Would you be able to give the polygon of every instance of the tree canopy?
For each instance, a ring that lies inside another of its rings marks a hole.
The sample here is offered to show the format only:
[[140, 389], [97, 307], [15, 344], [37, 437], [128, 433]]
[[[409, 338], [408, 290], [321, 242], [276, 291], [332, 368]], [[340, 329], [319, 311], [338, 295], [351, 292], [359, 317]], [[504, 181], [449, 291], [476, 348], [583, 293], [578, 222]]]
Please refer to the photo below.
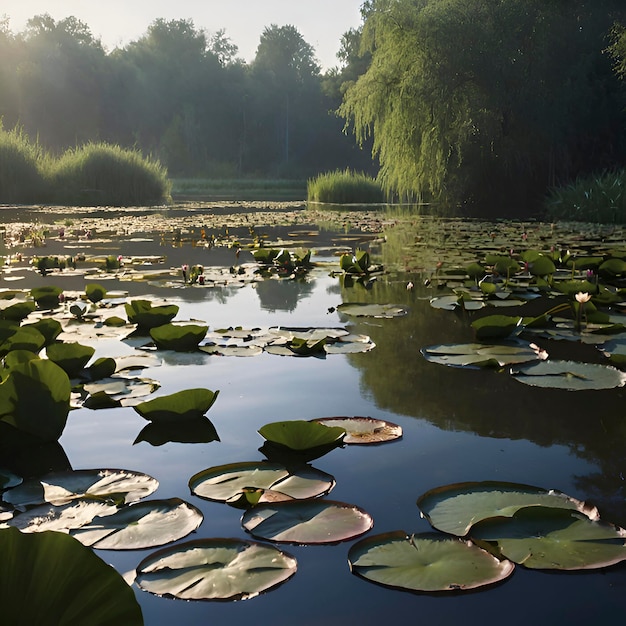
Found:
[[505, 0], [373, 0], [365, 4], [361, 47], [373, 56], [367, 71], [348, 87], [340, 111], [360, 142], [372, 136], [374, 153], [380, 158], [380, 178], [387, 188], [403, 194], [448, 203], [476, 203], [531, 207], [548, 187], [592, 170], [610, 166], [623, 161], [624, 97], [604, 50], [611, 25], [626, 14], [623, 2], [612, 0], [583, 1]]

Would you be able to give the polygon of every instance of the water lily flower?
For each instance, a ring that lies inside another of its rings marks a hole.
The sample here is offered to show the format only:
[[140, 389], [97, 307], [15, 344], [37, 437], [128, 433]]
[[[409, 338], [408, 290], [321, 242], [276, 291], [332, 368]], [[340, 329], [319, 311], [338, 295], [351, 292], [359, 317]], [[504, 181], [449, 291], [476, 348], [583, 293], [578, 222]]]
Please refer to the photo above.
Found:
[[183, 281], [186, 282], [187, 282], [187, 273], [189, 268], [188, 264], [183, 264], [181, 267], [183, 277]]
[[409, 290], [413, 289], [414, 286], [412, 282], [410, 281], [409, 281], [406, 286], [406, 289]]
[[583, 292], [578, 292], [575, 296], [576, 301], [579, 303], [583, 304], [587, 302], [591, 299], [591, 295], [589, 293]]
[[584, 308], [585, 303], [589, 302], [591, 298], [591, 294], [584, 292], [579, 292], [575, 295], [575, 299], [578, 303], [576, 322], [576, 331], [580, 332], [581, 328], [582, 316]]

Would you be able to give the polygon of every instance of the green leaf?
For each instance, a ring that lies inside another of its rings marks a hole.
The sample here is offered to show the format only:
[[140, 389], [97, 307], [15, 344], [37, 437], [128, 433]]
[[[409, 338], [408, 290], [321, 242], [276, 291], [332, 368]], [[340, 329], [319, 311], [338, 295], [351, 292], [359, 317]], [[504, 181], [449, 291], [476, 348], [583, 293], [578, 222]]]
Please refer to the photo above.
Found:
[[189, 486], [192, 493], [202, 498], [215, 501], [233, 503], [241, 499], [246, 489], [252, 488], [267, 491], [277, 492], [294, 499], [314, 498], [329, 493], [336, 484], [332, 476], [306, 465], [288, 469], [281, 464], [262, 461], [227, 464], [210, 468], [196, 474], [189, 480]]
[[511, 372], [515, 379], [527, 385], [573, 391], [608, 389], [622, 387], [626, 382], [626, 373], [622, 372], [614, 367], [597, 364], [570, 361], [554, 360], [527, 365], [517, 368]]
[[356, 506], [340, 502], [318, 499], [310, 499], [260, 504], [245, 512], [242, 518], [242, 526], [255, 537], [277, 542], [301, 544], [312, 544], [333, 543], [352, 539], [372, 529], [373, 521], [370, 515]]
[[560, 492], [522, 484], [494, 481], [467, 482], [443, 486], [430, 490], [418, 498], [417, 504], [422, 514], [434, 528], [453, 535], [465, 536], [473, 525], [484, 519], [495, 517], [510, 517], [521, 508], [531, 506], [545, 506], [578, 510], [595, 519], [599, 517], [597, 509]]
[[172, 498], [165, 500], [150, 500], [123, 507], [113, 514], [95, 518], [88, 523], [71, 532], [82, 544], [96, 549], [115, 550], [148, 549], [179, 540], [197, 529], [203, 520], [203, 515], [197, 508], [178, 498]]
[[96, 283], [88, 283], [85, 288], [85, 293], [89, 301], [96, 303], [102, 300], [106, 296], [107, 290], [102, 286]]
[[179, 310], [178, 305], [165, 305], [154, 307], [149, 300], [134, 300], [125, 304], [125, 308], [129, 322], [137, 325], [140, 330], [146, 331], [170, 322], [175, 317]]
[[132, 408], [145, 419], [156, 422], [174, 422], [200, 418], [212, 407], [220, 391], [213, 391], [203, 388], [196, 388], [181, 391], [173, 394], [159, 397], [139, 404]]
[[86, 346], [76, 342], [56, 342], [47, 346], [46, 350], [46, 354], [49, 360], [55, 363], [65, 371], [70, 378], [75, 378], [88, 362], [96, 351], [92, 346]]
[[507, 338], [517, 331], [522, 331], [521, 322], [523, 318], [516, 316], [492, 315], [478, 318], [470, 324], [475, 333], [476, 339], [481, 341], [485, 340], [502, 339]]
[[487, 542], [507, 558], [527, 568], [538, 569], [574, 570], [603, 568], [626, 560], [626, 530], [597, 520], [592, 520], [579, 512], [545, 506], [534, 506], [520, 509], [510, 519], [488, 519], [471, 528], [470, 533], [472, 539]]
[[45, 286], [31, 289], [30, 294], [40, 308], [45, 309], [53, 309], [59, 305], [59, 297], [63, 290], [61, 288], [54, 286]]
[[141, 610], [132, 590], [117, 572], [87, 548], [71, 537], [57, 532], [48, 532], [36, 534], [24, 534], [13, 528], [0, 530], [0, 552], [3, 556], [3, 566], [0, 571], [0, 602], [2, 606], [3, 621], [14, 626], [88, 624], [95, 626], [122, 624], [126, 626], [141, 626], [143, 622]]
[[301, 451], [333, 444], [341, 444], [346, 432], [344, 428], [326, 426], [322, 424], [303, 420], [293, 420], [270, 423], [265, 425], [258, 430], [259, 434], [269, 441], [297, 451]]
[[150, 335], [159, 349], [186, 352], [194, 351], [205, 336], [209, 326], [191, 324], [179, 325], [169, 323], [150, 329]]
[[505, 560], [501, 561], [486, 551], [469, 542], [432, 533], [422, 533], [409, 536], [401, 530], [365, 538], [354, 544], [349, 551], [348, 558], [351, 572], [373, 582], [395, 588], [423, 592], [460, 591], [478, 588], [505, 580], [514, 570], [514, 564]]
[[16, 327], [0, 345], [0, 357], [4, 356], [13, 350], [28, 350], [34, 353], [38, 353], [43, 348], [46, 343], [45, 337], [35, 328], [28, 325], [21, 327]]
[[62, 331], [62, 326], [58, 320], [51, 318], [44, 318], [35, 322], [21, 326], [24, 328], [31, 328], [37, 330], [45, 339], [44, 347], [51, 344], [58, 336]]
[[27, 301], [23, 302], [18, 302], [6, 308], [0, 309], [0, 319], [3, 319], [15, 321], [20, 321], [24, 319], [35, 310], [35, 303], [31, 301]]
[[288, 580], [297, 570], [297, 562], [292, 556], [273, 547], [255, 542], [232, 539], [206, 539], [187, 542], [158, 551], [145, 559], [138, 565], [136, 583], [141, 589], [159, 595], [167, 595], [186, 600], [243, 600], [251, 598]]

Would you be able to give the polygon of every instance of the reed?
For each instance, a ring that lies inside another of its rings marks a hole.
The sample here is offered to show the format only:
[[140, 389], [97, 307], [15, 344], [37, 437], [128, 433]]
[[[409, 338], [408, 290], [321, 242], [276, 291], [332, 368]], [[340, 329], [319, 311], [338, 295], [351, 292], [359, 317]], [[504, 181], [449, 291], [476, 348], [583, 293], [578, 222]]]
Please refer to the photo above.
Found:
[[380, 184], [373, 178], [363, 173], [359, 173], [346, 169], [321, 174], [315, 178], [307, 180], [307, 201], [314, 202], [340, 204], [360, 204], [381, 203], [385, 201], [385, 193]]
[[604, 172], [598, 175], [579, 179], [568, 185], [551, 189], [545, 201], [544, 207], [547, 219], [554, 221], [559, 220], [592, 222], [597, 223], [620, 224], [626, 223], [626, 170], [616, 170]]
[[131, 206], [141, 206], [159, 204], [170, 201], [171, 184], [164, 167], [156, 160], [144, 157], [139, 151], [126, 149], [113, 145], [102, 143], [91, 143], [66, 151], [54, 164], [51, 176], [54, 189], [54, 201], [61, 204]]

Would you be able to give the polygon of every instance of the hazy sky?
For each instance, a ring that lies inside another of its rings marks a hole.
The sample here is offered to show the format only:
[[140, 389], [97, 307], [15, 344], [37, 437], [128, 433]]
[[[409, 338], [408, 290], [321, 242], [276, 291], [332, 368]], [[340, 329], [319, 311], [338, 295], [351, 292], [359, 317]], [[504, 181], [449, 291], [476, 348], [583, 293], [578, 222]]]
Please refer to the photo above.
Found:
[[212, 33], [224, 28], [226, 34], [239, 49], [239, 56], [248, 61], [253, 60], [263, 28], [272, 24], [283, 26], [288, 24], [296, 27], [306, 42], [315, 48], [317, 58], [324, 69], [337, 65], [336, 54], [339, 48], [341, 35], [350, 28], [359, 26], [361, 0], [0, 0], [0, 16], [9, 16], [9, 29], [16, 33], [23, 30], [28, 19], [36, 15], [49, 13], [56, 21], [72, 15], [86, 23], [95, 37], [100, 39], [108, 50], [124, 45], [144, 34], [150, 23], [157, 18], [172, 19], [192, 19], [196, 28]]

